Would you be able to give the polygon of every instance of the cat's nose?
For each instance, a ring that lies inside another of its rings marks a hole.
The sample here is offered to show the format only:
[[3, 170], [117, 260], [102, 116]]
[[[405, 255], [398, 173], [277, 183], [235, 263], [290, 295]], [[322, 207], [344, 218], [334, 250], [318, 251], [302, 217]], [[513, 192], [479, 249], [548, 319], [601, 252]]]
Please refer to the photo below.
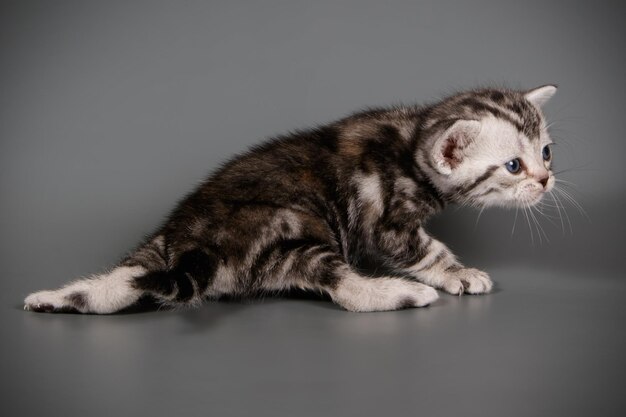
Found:
[[541, 184], [545, 190], [547, 183], [549, 179], [549, 175], [546, 175], [538, 180]]

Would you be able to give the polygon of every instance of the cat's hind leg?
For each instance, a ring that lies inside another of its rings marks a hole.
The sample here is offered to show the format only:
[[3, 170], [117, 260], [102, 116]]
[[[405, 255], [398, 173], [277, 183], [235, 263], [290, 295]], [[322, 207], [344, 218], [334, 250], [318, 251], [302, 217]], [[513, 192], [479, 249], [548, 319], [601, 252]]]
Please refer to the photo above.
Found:
[[39, 312], [71, 312], [106, 314], [115, 312], [134, 304], [143, 293], [133, 287], [134, 279], [145, 274], [147, 270], [141, 266], [119, 266], [107, 273], [76, 281], [56, 290], [34, 292], [25, 298], [24, 309]]
[[24, 309], [39, 312], [72, 312], [103, 314], [114, 313], [132, 305], [147, 292], [142, 288], [137, 286], [137, 280], [155, 272], [165, 270], [167, 266], [165, 243], [162, 235], [157, 235], [140, 246], [127, 257], [117, 266], [107, 272], [72, 282], [59, 289], [35, 292], [26, 297], [24, 301]]

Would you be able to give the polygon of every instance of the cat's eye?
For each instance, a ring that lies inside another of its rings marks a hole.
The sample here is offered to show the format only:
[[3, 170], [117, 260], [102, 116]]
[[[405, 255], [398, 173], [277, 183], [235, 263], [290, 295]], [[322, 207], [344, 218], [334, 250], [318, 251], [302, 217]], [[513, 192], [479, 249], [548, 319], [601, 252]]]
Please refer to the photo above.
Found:
[[543, 147], [542, 152], [542, 156], [544, 161], [550, 161], [552, 157], [552, 155], [551, 150], [549, 145], [547, 145]]
[[516, 174], [520, 172], [521, 167], [521, 163], [518, 157], [507, 162], [505, 165], [507, 169], [510, 173]]

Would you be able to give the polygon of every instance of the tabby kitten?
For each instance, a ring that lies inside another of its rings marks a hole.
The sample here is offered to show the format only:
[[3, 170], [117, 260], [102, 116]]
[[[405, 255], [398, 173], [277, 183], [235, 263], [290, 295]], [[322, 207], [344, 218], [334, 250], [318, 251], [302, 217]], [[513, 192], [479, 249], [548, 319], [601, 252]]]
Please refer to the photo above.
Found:
[[[485, 89], [460, 93], [430, 106], [404, 106], [368, 110], [311, 130], [301, 131], [272, 139], [231, 160], [180, 202], [164, 225], [109, 272], [71, 283], [60, 289], [33, 293], [26, 298], [24, 309], [41, 312], [75, 311], [102, 314], [118, 312], [147, 295], [166, 305], [196, 305], [204, 299], [225, 296], [245, 296], [294, 288], [324, 292], [345, 310], [364, 312], [427, 306], [438, 298], [436, 287], [452, 294], [488, 294], [493, 284], [485, 272], [463, 266], [444, 245], [424, 231], [424, 221], [451, 202], [479, 206], [520, 206], [536, 204], [556, 183], [551, 168], [550, 138], [540, 108], [557, 90], [549, 84], [529, 91]], [[372, 260], [394, 272], [394, 276], [366, 277], [358, 269], [364, 260]]]

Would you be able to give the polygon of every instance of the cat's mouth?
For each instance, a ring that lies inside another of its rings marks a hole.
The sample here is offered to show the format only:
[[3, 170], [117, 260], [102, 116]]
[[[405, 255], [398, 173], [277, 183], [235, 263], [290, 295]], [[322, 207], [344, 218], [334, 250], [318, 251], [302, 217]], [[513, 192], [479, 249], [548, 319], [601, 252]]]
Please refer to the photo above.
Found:
[[516, 192], [516, 200], [519, 206], [522, 207], [534, 206], [540, 202], [546, 194], [550, 193], [554, 187], [555, 179], [554, 175], [550, 175], [546, 183], [531, 182], [521, 185]]

